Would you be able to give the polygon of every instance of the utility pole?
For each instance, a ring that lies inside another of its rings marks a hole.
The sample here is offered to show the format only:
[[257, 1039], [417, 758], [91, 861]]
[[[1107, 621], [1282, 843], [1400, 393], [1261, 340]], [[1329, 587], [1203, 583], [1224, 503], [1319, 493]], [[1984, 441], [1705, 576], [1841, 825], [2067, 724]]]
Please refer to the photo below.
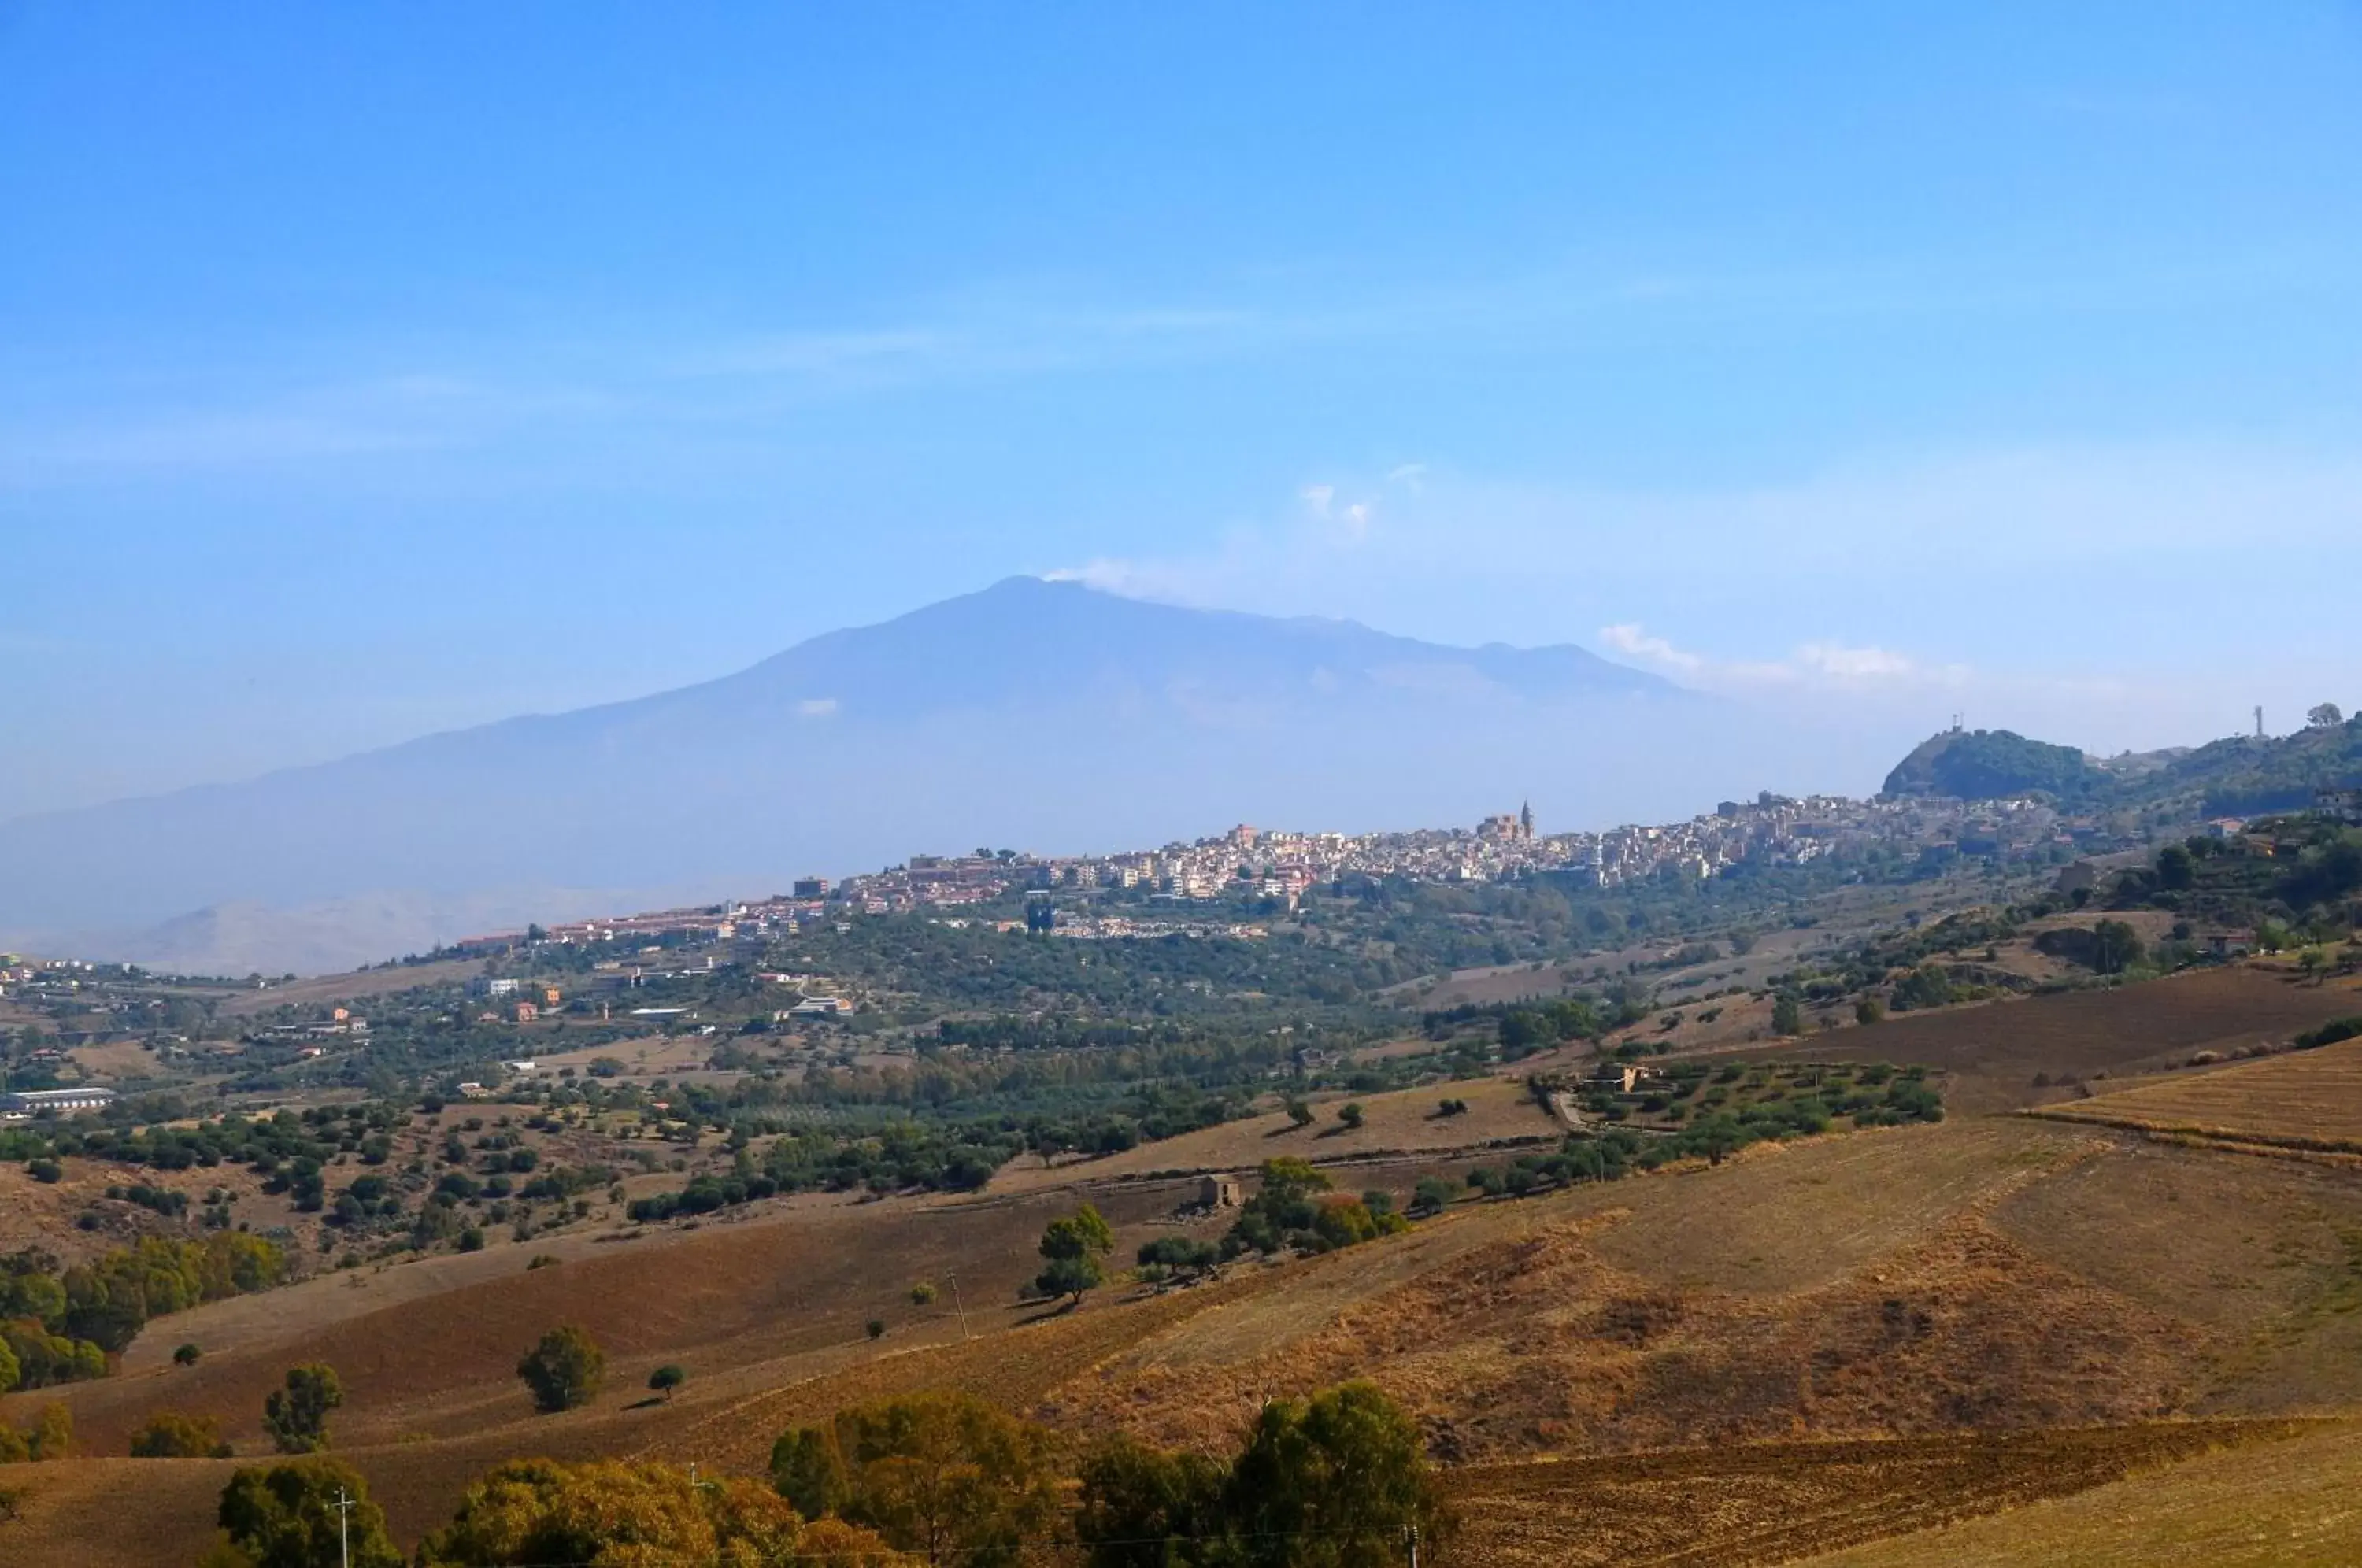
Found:
[[947, 1272], [946, 1278], [954, 1292], [955, 1308], [961, 1323], [963, 1341], [971, 1338], [959, 1289], [955, 1270]]
[[340, 1558], [344, 1568], [350, 1568], [348, 1529], [349, 1512], [354, 1504], [345, 1488], [340, 1485], [337, 1496], [337, 1506], [339, 1515]]
[[1418, 1568], [1419, 1559], [1419, 1540], [1417, 1526], [1407, 1528], [1407, 1533], [1408, 1541], [1409, 1568]]

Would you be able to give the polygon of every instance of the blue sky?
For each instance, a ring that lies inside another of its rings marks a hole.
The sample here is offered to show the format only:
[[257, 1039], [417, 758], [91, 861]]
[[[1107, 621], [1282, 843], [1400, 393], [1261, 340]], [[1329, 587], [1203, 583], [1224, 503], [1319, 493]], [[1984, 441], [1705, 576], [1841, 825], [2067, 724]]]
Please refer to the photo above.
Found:
[[1070, 571], [1126, 591], [1249, 609], [1343, 614], [1442, 640], [1577, 641], [1718, 690], [1934, 725], [1953, 710], [2098, 748], [2198, 740], [2324, 697], [2362, 707], [2362, 8], [2343, 5], [968, 7], [454, 5], [206, 7], [0, 2], [0, 651], [14, 679], [0, 732], [0, 817], [313, 760], [443, 727], [662, 689], [1019, 571]]

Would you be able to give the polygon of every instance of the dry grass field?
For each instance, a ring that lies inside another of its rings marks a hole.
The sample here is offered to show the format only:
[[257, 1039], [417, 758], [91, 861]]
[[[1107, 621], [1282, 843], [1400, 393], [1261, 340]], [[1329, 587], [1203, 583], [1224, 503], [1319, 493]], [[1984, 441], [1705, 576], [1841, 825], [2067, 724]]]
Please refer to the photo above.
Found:
[[[1075, 1183], [1135, 1178], [1154, 1172], [1252, 1171], [1265, 1159], [1286, 1155], [1327, 1164], [1379, 1160], [1407, 1154], [1443, 1156], [1517, 1140], [1548, 1139], [1563, 1134], [1565, 1126], [1534, 1102], [1519, 1079], [1505, 1077], [1439, 1084], [1430, 1088], [1365, 1095], [1328, 1094], [1309, 1099], [1317, 1120], [1300, 1130], [1276, 1110], [1101, 1157], [1065, 1161], [1045, 1168], [1036, 1161], [1021, 1158], [993, 1180], [994, 1192], [1026, 1192]], [[1337, 1113], [1348, 1102], [1363, 1107], [1363, 1125], [1347, 1129]], [[1447, 1097], [1465, 1101], [1467, 1113], [1451, 1117], [1439, 1115], [1440, 1101]]]
[[246, 1017], [278, 1007], [315, 1008], [353, 999], [366, 999], [426, 986], [462, 983], [484, 971], [481, 960], [456, 958], [420, 964], [405, 965], [316, 977], [232, 991], [224, 1000], [220, 1010], [227, 1018]]
[[2047, 1108], [2047, 1116], [2257, 1148], [2362, 1154], [2362, 1039], [2215, 1068]]

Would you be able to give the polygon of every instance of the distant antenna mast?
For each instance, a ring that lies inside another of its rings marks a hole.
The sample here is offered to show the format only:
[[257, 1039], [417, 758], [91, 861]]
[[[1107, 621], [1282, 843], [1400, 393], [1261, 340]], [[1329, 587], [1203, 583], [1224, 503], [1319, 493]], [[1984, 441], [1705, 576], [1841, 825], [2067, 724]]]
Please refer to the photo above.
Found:
[[2260, 704], [2254, 708], [2255, 729], [2256, 738], [2261, 740], [2265, 737], [2264, 723], [2264, 710]]

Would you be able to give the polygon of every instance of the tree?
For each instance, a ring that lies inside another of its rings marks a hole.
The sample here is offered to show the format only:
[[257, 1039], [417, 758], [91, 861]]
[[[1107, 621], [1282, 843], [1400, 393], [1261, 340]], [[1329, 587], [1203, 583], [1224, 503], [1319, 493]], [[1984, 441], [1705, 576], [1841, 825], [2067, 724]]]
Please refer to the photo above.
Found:
[[1285, 1110], [1293, 1126], [1299, 1129], [1308, 1126], [1315, 1119], [1315, 1114], [1309, 1105], [1298, 1098], [1289, 1097], [1286, 1103]]
[[1930, 962], [1915, 967], [1893, 987], [1891, 1002], [1898, 1011], [1948, 1006], [1960, 999], [1948, 972], [1943, 966]]
[[1189, 1452], [1164, 1452], [1120, 1434], [1092, 1449], [1081, 1467], [1081, 1506], [1074, 1520], [1076, 1537], [1087, 1549], [1089, 1568], [1180, 1568], [1207, 1562], [1220, 1548], [1223, 1527], [1222, 1496], [1227, 1468], [1209, 1457]]
[[2102, 920], [2093, 928], [2095, 966], [2102, 974], [2120, 974], [2145, 955], [2145, 946], [2136, 929], [2125, 921]]
[[666, 1364], [654, 1370], [648, 1378], [647, 1387], [669, 1401], [674, 1392], [686, 1382], [686, 1374], [683, 1368], [674, 1364]]
[[1793, 1036], [1802, 1033], [1801, 1010], [1796, 998], [1784, 992], [1775, 997], [1772, 1016], [1772, 1024], [1775, 1032], [1784, 1036]]
[[532, 1459], [498, 1465], [468, 1490], [450, 1525], [420, 1543], [419, 1568], [504, 1568], [524, 1564], [713, 1564], [734, 1568], [764, 1564], [877, 1568], [909, 1562], [875, 1535], [833, 1520], [807, 1523], [789, 1501], [753, 1479], [699, 1477], [685, 1468], [657, 1463], [593, 1463], [578, 1465]]
[[1297, 1242], [1314, 1244], [1312, 1230], [1319, 1216], [1313, 1195], [1330, 1190], [1331, 1182], [1308, 1161], [1294, 1157], [1267, 1158], [1261, 1165], [1261, 1183], [1255, 1197], [1244, 1203], [1224, 1245], [1232, 1255], [1250, 1248], [1268, 1254]]
[[[360, 1474], [337, 1461], [316, 1460], [238, 1469], [222, 1493], [216, 1519], [232, 1549], [255, 1568], [315, 1568], [340, 1562], [340, 1537], [349, 1543], [349, 1560], [355, 1568], [403, 1568], [403, 1558], [389, 1535], [382, 1509], [370, 1501]], [[348, 1512], [338, 1507], [340, 1496], [354, 1503]]]
[[910, 1300], [913, 1306], [922, 1308], [933, 1304], [937, 1298], [938, 1293], [937, 1288], [932, 1282], [921, 1281], [912, 1285], [909, 1293]]
[[2310, 728], [2322, 729], [2337, 727], [2345, 722], [2343, 713], [2335, 703], [2323, 702], [2312, 708], [2307, 714], [2307, 722]]
[[883, 1337], [888, 1326], [884, 1319], [873, 1318], [866, 1321], [865, 1328], [867, 1338], [874, 1342]]
[[1338, 1120], [1347, 1131], [1358, 1131], [1364, 1123], [1364, 1109], [1357, 1102], [1348, 1102], [1338, 1110]]
[[1069, 1297], [1078, 1307], [1085, 1294], [1105, 1281], [1104, 1258], [1113, 1248], [1114, 1237], [1110, 1227], [1093, 1205], [1085, 1202], [1074, 1214], [1052, 1220], [1045, 1229], [1037, 1249], [1047, 1264], [1034, 1283], [1043, 1295]]
[[201, 1348], [193, 1342], [184, 1342], [174, 1350], [172, 1361], [175, 1365], [183, 1367], [195, 1365], [201, 1358], [202, 1353]]
[[1217, 1266], [1220, 1261], [1220, 1249], [1216, 1243], [1181, 1236], [1162, 1236], [1143, 1243], [1137, 1253], [1137, 1263], [1144, 1268], [1157, 1267], [1202, 1273]]
[[329, 1447], [328, 1414], [345, 1402], [339, 1380], [332, 1366], [315, 1363], [294, 1367], [286, 1374], [284, 1388], [271, 1392], [265, 1404], [264, 1425], [280, 1452], [293, 1454], [315, 1452]]
[[785, 1432], [775, 1441], [768, 1467], [776, 1490], [807, 1518], [841, 1511], [850, 1492], [851, 1483], [832, 1428], [803, 1428]]
[[2158, 857], [2158, 886], [2170, 890], [2188, 890], [2195, 882], [2196, 858], [2186, 845], [2171, 845], [2160, 851]]
[[1224, 1492], [1225, 1513], [1238, 1547], [1236, 1561], [1262, 1568], [1389, 1568], [1402, 1561], [1403, 1544], [1413, 1533], [1433, 1547], [1451, 1533], [1451, 1521], [1414, 1421], [1374, 1386], [1357, 1381], [1315, 1395], [1308, 1402], [1274, 1401], [1264, 1408], [1233, 1466]]
[[808, 1429], [783, 1437], [774, 1449], [773, 1474], [781, 1493], [799, 1502], [833, 1500], [845, 1519], [873, 1529], [891, 1545], [933, 1562], [958, 1562], [965, 1568], [1009, 1568], [1021, 1561], [1028, 1544], [1054, 1538], [1065, 1507], [1054, 1441], [1045, 1430], [1010, 1416], [971, 1395], [932, 1392], [840, 1411], [827, 1430]]
[[1864, 996], [1856, 1002], [1855, 1014], [1857, 1023], [1865, 1026], [1874, 1024], [1883, 1020], [1886, 1015], [1885, 1002], [1874, 996]]
[[1419, 1178], [1415, 1185], [1410, 1209], [1412, 1212], [1425, 1214], [1439, 1213], [1451, 1203], [1456, 1193], [1452, 1185], [1440, 1176], [1427, 1176]]
[[2300, 952], [2298, 962], [2302, 972], [2317, 985], [2324, 983], [2326, 972], [2330, 966], [2330, 961], [2325, 952], [2318, 946], [2310, 946]]
[[557, 1413], [580, 1407], [595, 1397], [603, 1375], [604, 1353], [586, 1331], [576, 1326], [565, 1325], [546, 1331], [535, 1348], [520, 1360], [516, 1372], [531, 1391], [537, 1409], [546, 1414]]
[[217, 1422], [212, 1418], [169, 1410], [157, 1412], [130, 1439], [129, 1454], [136, 1458], [230, 1458], [233, 1449], [220, 1438]]

